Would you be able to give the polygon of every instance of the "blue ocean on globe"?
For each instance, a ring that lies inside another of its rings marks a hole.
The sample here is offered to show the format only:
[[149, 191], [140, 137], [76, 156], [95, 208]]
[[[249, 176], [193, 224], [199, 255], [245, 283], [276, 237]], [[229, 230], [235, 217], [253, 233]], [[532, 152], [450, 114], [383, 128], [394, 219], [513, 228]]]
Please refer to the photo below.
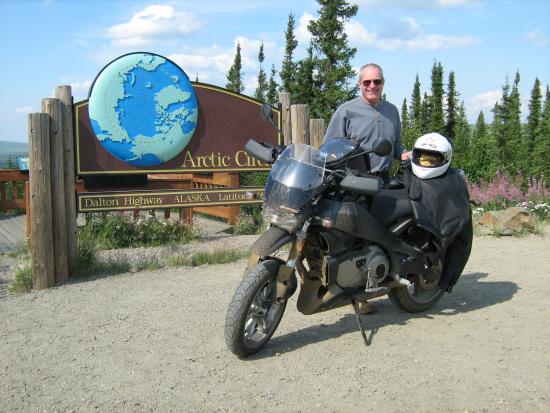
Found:
[[133, 53], [118, 58], [105, 67], [94, 82], [90, 92], [88, 108], [91, 126], [98, 140], [105, 149], [119, 159], [136, 166], [154, 166], [173, 159], [187, 146], [195, 130], [198, 116], [198, 106], [195, 93], [185, 72], [172, 62], [158, 55], [147, 53]]

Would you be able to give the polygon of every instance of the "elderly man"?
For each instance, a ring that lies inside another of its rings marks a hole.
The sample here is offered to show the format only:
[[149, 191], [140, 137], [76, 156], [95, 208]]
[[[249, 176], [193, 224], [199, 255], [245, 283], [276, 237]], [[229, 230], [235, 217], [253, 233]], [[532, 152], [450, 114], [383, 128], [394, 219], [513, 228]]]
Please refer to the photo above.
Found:
[[370, 171], [381, 176], [384, 180], [388, 180], [392, 162], [392, 158], [399, 159], [407, 159], [411, 153], [404, 150], [401, 143], [401, 127], [398, 109], [394, 105], [381, 99], [384, 83], [384, 78], [382, 69], [378, 64], [370, 63], [361, 67], [358, 84], [361, 92], [360, 96], [342, 104], [335, 112], [326, 131], [324, 141], [344, 137], [362, 142], [367, 148], [378, 138], [386, 138], [393, 144], [393, 156], [380, 157], [374, 154], [370, 154]]
[[[384, 83], [384, 78], [382, 69], [378, 64], [370, 63], [361, 67], [358, 84], [361, 92], [360, 96], [342, 104], [335, 112], [327, 129], [324, 140], [344, 137], [362, 142], [364, 147], [369, 147], [378, 138], [386, 138], [393, 144], [393, 154], [385, 157], [381, 157], [371, 153], [368, 160], [357, 160], [353, 167], [359, 169], [364, 169], [370, 167], [370, 171], [381, 176], [384, 181], [388, 181], [393, 158], [402, 160], [410, 158], [410, 153], [404, 150], [401, 143], [401, 127], [398, 109], [394, 105], [381, 99]], [[375, 306], [365, 301], [360, 308], [360, 312], [364, 314], [375, 312]]]

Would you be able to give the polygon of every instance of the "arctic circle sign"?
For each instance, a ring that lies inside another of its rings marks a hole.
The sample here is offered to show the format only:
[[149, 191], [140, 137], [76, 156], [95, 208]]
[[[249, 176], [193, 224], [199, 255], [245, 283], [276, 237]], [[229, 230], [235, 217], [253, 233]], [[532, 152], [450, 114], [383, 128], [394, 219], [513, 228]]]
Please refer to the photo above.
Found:
[[188, 144], [195, 130], [198, 116], [198, 107], [196, 95], [185, 72], [168, 59], [151, 53], [132, 53], [120, 57], [109, 63], [99, 74], [91, 87], [88, 108], [90, 122], [96, 137], [105, 149], [120, 160], [136, 166], [154, 166], [172, 159], [180, 153]]

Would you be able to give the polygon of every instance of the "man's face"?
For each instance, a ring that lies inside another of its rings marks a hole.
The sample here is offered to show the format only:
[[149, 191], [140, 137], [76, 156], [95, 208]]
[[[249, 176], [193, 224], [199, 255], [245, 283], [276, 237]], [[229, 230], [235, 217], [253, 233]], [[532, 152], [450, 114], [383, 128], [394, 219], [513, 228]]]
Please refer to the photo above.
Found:
[[359, 85], [363, 97], [370, 105], [375, 105], [379, 103], [381, 99], [382, 92], [384, 85], [384, 81], [378, 69], [374, 67], [367, 66], [367, 67], [363, 69], [360, 76]]

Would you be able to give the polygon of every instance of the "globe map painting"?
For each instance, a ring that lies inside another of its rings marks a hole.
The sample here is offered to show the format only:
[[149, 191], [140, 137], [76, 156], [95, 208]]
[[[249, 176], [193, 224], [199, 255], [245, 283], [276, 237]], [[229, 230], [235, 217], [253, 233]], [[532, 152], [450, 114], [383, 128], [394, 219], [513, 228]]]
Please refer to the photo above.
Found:
[[100, 73], [92, 85], [89, 96], [88, 109], [91, 126], [98, 140], [107, 151], [119, 159], [132, 165], [145, 167], [154, 166], [173, 159], [187, 146], [196, 128], [198, 113], [197, 98], [190, 82], [184, 71], [172, 62], [158, 55], [149, 53], [132, 53], [118, 58], [107, 65]]

